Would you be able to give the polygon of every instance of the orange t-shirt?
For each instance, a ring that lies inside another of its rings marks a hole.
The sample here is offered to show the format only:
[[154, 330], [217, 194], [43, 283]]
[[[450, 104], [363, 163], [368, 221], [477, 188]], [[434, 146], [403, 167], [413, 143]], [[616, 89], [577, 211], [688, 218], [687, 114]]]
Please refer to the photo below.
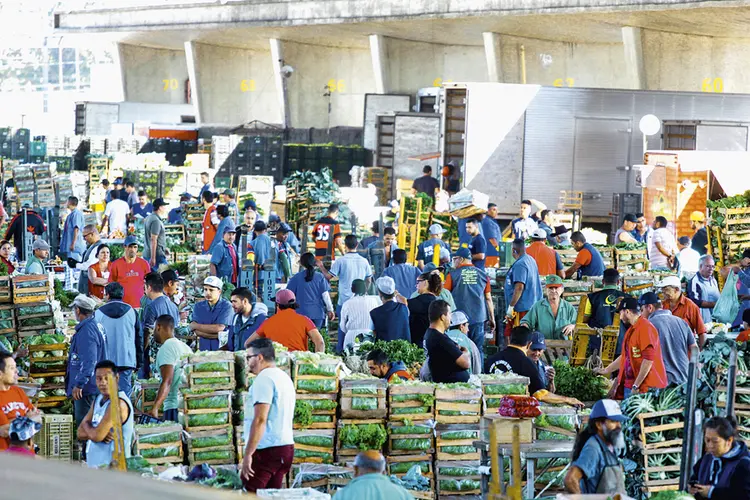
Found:
[[[335, 239], [340, 238], [341, 234], [340, 224], [335, 220], [330, 217], [326, 216], [319, 219], [313, 227], [313, 235], [315, 243], [315, 257], [320, 258], [326, 256], [329, 246], [329, 242], [333, 239], [335, 245]], [[333, 259], [335, 252], [332, 252], [331, 258]]]
[[663, 301], [663, 308], [671, 311], [673, 315], [686, 321], [695, 335], [701, 335], [707, 333], [707, 332], [700, 310], [697, 305], [683, 294], [682, 294], [678, 303], [673, 309], [668, 301]]
[[546, 246], [543, 241], [535, 241], [528, 246], [526, 253], [533, 258], [537, 265], [539, 274], [540, 276], [553, 275], [557, 274], [557, 262], [555, 250]]
[[577, 254], [576, 258], [575, 263], [579, 264], [582, 267], [587, 265], [591, 263], [592, 257], [591, 253], [587, 248], [582, 248]]
[[312, 321], [307, 317], [298, 313], [292, 309], [278, 310], [278, 312], [264, 321], [255, 332], [261, 337], [270, 339], [283, 345], [291, 351], [308, 351], [308, 333], [316, 328]]
[[744, 330], [744, 331], [740, 333], [736, 339], [736, 342], [747, 342], [750, 337], [750, 330]]
[[216, 235], [217, 226], [212, 223], [211, 218], [212, 213], [216, 211], [216, 206], [212, 205], [205, 212], [202, 224], [203, 234], [203, 251], [208, 251]]
[[[29, 399], [21, 388], [17, 386], [11, 386], [9, 390], [5, 391], [0, 391], [0, 426], [8, 425], [13, 420], [18, 417], [24, 416], [33, 409]], [[8, 438], [0, 438], [0, 451], [4, 451], [8, 448], [10, 443]]]
[[[626, 371], [632, 372], [632, 377], [637, 378], [644, 358], [642, 353], [650, 348], [653, 353], [652, 360], [653, 366], [639, 388], [639, 392], [646, 392], [652, 388], [665, 388], [667, 384], [667, 375], [663, 360], [658, 331], [648, 320], [641, 316], [625, 333], [622, 352], [623, 360], [618, 376], [617, 383], [618, 388], [616, 398], [622, 399], [626, 375]], [[630, 363], [630, 370], [625, 370], [625, 355]]]

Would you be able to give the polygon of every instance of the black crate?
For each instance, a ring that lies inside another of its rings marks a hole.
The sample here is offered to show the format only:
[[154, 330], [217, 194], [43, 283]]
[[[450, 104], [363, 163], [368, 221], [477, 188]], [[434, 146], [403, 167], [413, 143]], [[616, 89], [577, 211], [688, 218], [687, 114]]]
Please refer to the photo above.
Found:
[[11, 158], [12, 154], [12, 142], [10, 141], [3, 141], [0, 145], [0, 156], [4, 158]]
[[185, 162], [186, 157], [184, 152], [173, 152], [166, 155], [170, 165], [175, 166], [183, 166]]
[[336, 158], [336, 154], [338, 149], [337, 147], [329, 146], [322, 146], [318, 147], [319, 153], [321, 160], [333, 160]]
[[327, 168], [333, 170], [336, 164], [336, 162], [332, 159], [321, 159], [319, 163], [320, 167], [321, 170]]
[[169, 151], [169, 139], [160, 138], [153, 140], [153, 152], [158, 153], [162, 153], [167, 154]]
[[198, 150], [197, 145], [198, 147], [197, 141], [193, 140], [187, 140], [189, 141], [184, 141], [184, 150], [185, 154], [196, 154]]
[[7, 141], [12, 137], [11, 134], [11, 129], [9, 128], [0, 128], [0, 143], [2, 143]]
[[268, 143], [268, 138], [260, 136], [251, 136], [250, 141], [252, 151], [265, 151]]
[[29, 146], [28, 142], [16, 142], [15, 139], [12, 143], [12, 149], [11, 156], [13, 159], [27, 161], [29, 154]]
[[280, 152], [282, 148], [283, 144], [283, 139], [280, 137], [269, 137], [266, 150], [271, 151]]
[[243, 162], [241, 163], [233, 163], [232, 170], [232, 175], [252, 175], [251, 167], [249, 162]]
[[367, 153], [366, 149], [360, 147], [351, 148], [352, 158], [352, 165], [365, 166]]
[[29, 145], [31, 138], [30, 134], [30, 130], [26, 128], [20, 128], [15, 131], [13, 138], [13, 142], [23, 143], [27, 146]]
[[286, 158], [300, 160], [305, 160], [306, 147], [304, 146], [288, 145], [284, 145], [284, 151]]
[[238, 147], [233, 151], [231, 156], [232, 160], [238, 162], [249, 163], [251, 158], [247, 151], [242, 149]]
[[184, 141], [177, 139], [169, 139], [169, 153], [172, 154], [176, 153], [184, 155]]

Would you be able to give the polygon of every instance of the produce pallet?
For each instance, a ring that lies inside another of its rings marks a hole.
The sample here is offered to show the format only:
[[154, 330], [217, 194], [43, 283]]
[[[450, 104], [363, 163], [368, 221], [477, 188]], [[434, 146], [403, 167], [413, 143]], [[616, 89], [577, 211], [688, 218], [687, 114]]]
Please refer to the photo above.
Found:
[[[345, 379], [341, 380], [340, 404], [342, 418], [385, 418], [388, 412], [386, 402], [386, 396], [388, 384], [385, 379], [355, 379], [351, 380]], [[353, 405], [366, 403], [370, 406], [374, 406], [374, 409], [355, 409]]]
[[653, 277], [637, 276], [622, 276], [622, 290], [634, 296], [639, 296], [649, 291], [652, 291], [655, 283]]
[[174, 237], [184, 241], [185, 239], [185, 229], [184, 225], [180, 224], [172, 224], [168, 225], [165, 225], [165, 233], [166, 237]]
[[[405, 434], [393, 431], [407, 426], [406, 422], [389, 421], [387, 425], [387, 433], [388, 435], [387, 448], [389, 456], [412, 455], [417, 453], [430, 454], [435, 454], [435, 441], [432, 426], [427, 424], [410, 423], [410, 426], [417, 427], [424, 432], [416, 432]], [[403, 449], [404, 445], [416, 444], [416, 440], [420, 440], [421, 446], [428, 445], [426, 448], [414, 449]]]
[[4, 276], [0, 278], [0, 303], [12, 303], [12, 281], [10, 276]]
[[[233, 427], [229, 426], [223, 426], [223, 427], [211, 430], [201, 431], [189, 432], [186, 439], [187, 449], [187, 459], [189, 465], [197, 465], [205, 463], [211, 465], [236, 464], [236, 454], [233, 431]], [[201, 446], [201, 440], [213, 440], [211, 439], [226, 441], [226, 444], [210, 446]], [[201, 454], [209, 453], [218, 452], [226, 456], [219, 458], [202, 458]]]
[[[29, 359], [30, 365], [29, 376], [33, 378], [42, 378], [66, 376], [66, 367], [68, 359], [67, 355], [69, 346], [66, 344], [62, 343], [60, 344], [34, 345], [27, 345], [30, 353]], [[45, 357], [34, 357], [33, 353], [40, 352], [50, 352], [52, 351], [63, 351], [63, 356]], [[62, 362], [66, 363], [60, 367], [46, 368], [36, 366], [41, 363], [58, 363]]]
[[25, 304], [45, 301], [50, 293], [51, 287], [49, 275], [26, 275], [14, 277], [12, 281], [13, 285], [13, 302], [16, 304]]
[[[318, 364], [314, 365], [309, 363], [297, 362], [293, 363], [293, 378], [295, 390], [298, 394], [306, 393], [325, 394], [337, 394], [339, 390], [340, 360], [321, 360]], [[330, 371], [331, 375], [306, 374], [303, 372], [310, 371], [320, 371]], [[314, 386], [317, 382], [326, 386], [315, 387], [314, 389], [309, 389], [310, 385]]]
[[337, 430], [336, 449], [337, 459], [340, 460], [345, 457], [354, 458], [361, 450], [357, 448], [343, 448], [342, 446], [341, 433], [344, 426], [353, 425], [357, 426], [374, 424], [382, 426], [385, 432], [385, 419], [340, 419], [337, 424]]
[[[640, 436], [643, 449], [647, 451], [660, 450], [677, 446], [681, 447], [683, 442], [682, 438], [674, 439], [652, 443], [648, 443], [648, 438], [650, 434], [682, 429], [684, 429], [684, 408], [679, 409], [655, 412], [643, 413], [638, 415], [640, 426]], [[653, 425], [648, 422], [650, 419], [670, 416], [677, 417], [678, 421], [674, 423]]]
[[[155, 401], [155, 397], [160, 386], [160, 382], [150, 383], [140, 381], [140, 388], [135, 399], [135, 406], [143, 412], [146, 413], [150, 412]], [[153, 398], [147, 397], [153, 394]]]
[[[555, 439], [564, 440], [574, 440], [577, 435], [577, 430], [580, 426], [579, 419], [574, 409], [543, 406], [541, 408], [543, 415], [534, 419], [533, 427], [534, 431], [534, 440], [547, 441]], [[544, 433], [552, 433], [554, 437], [545, 436]], [[566, 425], [566, 428], [560, 425], [561, 422], [565, 422], [561, 425]]]
[[[650, 492], [667, 490], [678, 489], [679, 485], [680, 462], [668, 464], [670, 465], [653, 466], [649, 465], [649, 459], [672, 454], [681, 455], [682, 451], [682, 446], [677, 447], [643, 450], [644, 476], [645, 489]], [[650, 474], [659, 474], [662, 473], [668, 473], [677, 477], [665, 479], [649, 479]]]
[[16, 333], [16, 322], [14, 312], [15, 307], [12, 305], [2, 305], [0, 308], [0, 334], [9, 334]]
[[[173, 424], [169, 425], [161, 425], [157, 427], [149, 427], [137, 425], [135, 427], [134, 447], [137, 455], [143, 456], [144, 454], [148, 455], [150, 450], [162, 448], [177, 448], [179, 454], [175, 456], [144, 458], [149, 464], [181, 464], [183, 460], [182, 434], [183, 430], [182, 426], [178, 424]], [[170, 434], [175, 434], [175, 436], [167, 436], [167, 441], [163, 443], [150, 443], [145, 441], [153, 439], [160, 435], [167, 435]]]
[[[303, 427], [302, 425], [296, 423], [292, 424], [294, 429], [336, 429], [337, 421], [336, 412], [338, 405], [337, 405], [330, 409], [317, 409], [313, 408], [312, 413], [313, 416], [326, 416], [331, 417], [329, 422], [313, 422]], [[331, 401], [336, 404], [337, 398], [337, 394], [320, 394], [298, 393], [296, 395], [297, 400], [305, 400], [312, 403], [312, 401]]]
[[[210, 387], [215, 390], [232, 390], [236, 387], [235, 376], [234, 353], [229, 352], [212, 355], [197, 353], [189, 357], [187, 365], [188, 374], [188, 384], [191, 389], [199, 389]], [[206, 364], [222, 364], [224, 369], [213, 371], [200, 371], [201, 366]], [[222, 382], [217, 382], [210, 379], [229, 379]]]
[[[231, 424], [232, 410], [232, 391], [216, 391], [207, 393], [193, 394], [187, 392], [183, 392], [183, 411], [185, 418], [185, 429], [190, 432], [197, 431], [204, 431], [221, 429]], [[226, 404], [222, 403], [222, 406], [214, 405], [216, 407], [190, 409], [191, 402], [202, 406], [201, 401], [206, 405], [211, 405], [211, 402], [205, 402], [210, 398], [227, 399]], [[190, 422], [200, 419], [210, 419], [209, 415], [215, 415], [217, 420], [225, 420], [220, 423], [205, 425]], [[224, 414], [228, 417], [226, 419], [222, 418]]]
[[38, 434], [34, 439], [35, 444], [39, 446], [39, 455], [49, 460], [68, 461], [72, 460], [73, 456], [74, 422], [72, 415], [56, 415], [46, 414], [42, 416], [42, 428]]
[[[329, 464], [333, 462], [335, 453], [335, 443], [336, 429], [329, 429], [325, 430], [294, 430], [295, 454], [293, 463], [306, 463]], [[316, 444], [315, 440], [325, 440], [330, 442], [330, 446], [326, 445]]]
[[[449, 424], [454, 423], [477, 424], [480, 422], [482, 414], [482, 393], [481, 388], [471, 389], [466, 388], [450, 389], [442, 388], [438, 386], [435, 391], [435, 419], [437, 423], [444, 423]], [[448, 412], [469, 412], [474, 413], [471, 415], [457, 415], [445, 414]]]
[[[479, 450], [473, 447], [473, 443], [480, 439], [480, 432], [479, 425], [469, 424], [438, 424], [435, 430], [436, 436], [436, 457], [438, 461], [477, 460], [481, 458]], [[466, 450], [459, 450], [450, 447], [466, 447]], [[454, 453], [451, 451], [462, 451], [459, 453]], [[470, 447], [474, 451], [468, 451]]]
[[[745, 396], [750, 396], [750, 387], [739, 387], [739, 386], [735, 388], [735, 395], [738, 396], [744, 395]], [[735, 398], [735, 410], [750, 410], [750, 404], [744, 403], [739, 401], [739, 398]], [[719, 397], [726, 399], [727, 389], [726, 385], [721, 385], [716, 388], [717, 393], [719, 393]], [[717, 407], [724, 408], [726, 407], [726, 401], [717, 400]]]
[[[435, 386], [431, 384], [421, 384], [417, 385], [411, 384], [391, 384], [388, 389], [388, 398], [389, 420], [406, 420], [415, 421], [430, 420], [434, 419], [435, 411]], [[398, 408], [412, 408], [417, 409], [426, 407], [427, 411], [423, 413], [395, 413], [394, 410]], [[398, 399], [408, 399], [403, 401], [398, 401]]]
[[[386, 466], [388, 476], [393, 475], [400, 478], [404, 476], [408, 473], [408, 469], [415, 465], [419, 465], [421, 470], [422, 475], [430, 479], [431, 489], [434, 489], [434, 478], [433, 461], [434, 455], [430, 454], [395, 455], [390, 454], [386, 456]], [[403, 467], [408, 467], [404, 471]]]
[[[506, 395], [523, 395], [528, 396], [528, 386], [530, 382], [530, 378], [514, 375], [510, 375], [500, 377], [482, 376], [482, 404], [484, 413], [495, 413], [499, 407], [501, 398]], [[523, 392], [509, 388], [511, 384], [525, 387]]]
[[[481, 486], [482, 477], [478, 469], [480, 465], [479, 461], [472, 460], [462, 461], [446, 461], [436, 460], [435, 467], [437, 493], [440, 498], [448, 496], [482, 495]], [[477, 488], [466, 489], [462, 491], [456, 491], [450, 488], [453, 481], [474, 481], [479, 483]], [[466, 469], [460, 476], [444, 473], [449, 471], [453, 472], [457, 469]]]

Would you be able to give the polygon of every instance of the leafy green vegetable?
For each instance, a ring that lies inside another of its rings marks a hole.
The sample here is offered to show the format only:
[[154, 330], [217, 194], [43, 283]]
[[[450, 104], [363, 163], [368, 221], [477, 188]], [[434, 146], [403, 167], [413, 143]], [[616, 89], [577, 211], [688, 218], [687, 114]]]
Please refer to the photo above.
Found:
[[327, 399], [323, 400], [306, 400], [311, 406], [313, 410], [332, 410], [338, 407], [336, 400], [330, 400]]
[[298, 375], [309, 375], [326, 376], [335, 377], [337, 374], [337, 369], [336, 365], [330, 364], [322, 364], [318, 365], [310, 364], [298, 364]]
[[451, 476], [462, 477], [467, 476], [474, 475], [478, 474], [478, 468], [472, 467], [446, 466], [442, 467], [438, 467], [438, 474], [442, 475]]
[[537, 440], [573, 440], [574, 438], [565, 435], [550, 431], [542, 430], [537, 430]]
[[441, 491], [467, 491], [481, 488], [481, 482], [474, 480], [440, 480], [439, 487]]
[[661, 491], [653, 494], [650, 497], [651, 500], [696, 500], [693, 496], [686, 492], [676, 491]]
[[457, 455], [462, 454], [467, 454], [476, 452], [476, 449], [472, 446], [467, 445], [463, 446], [441, 446], [440, 451], [444, 453]]
[[357, 448], [363, 450], [378, 450], [382, 448], [387, 438], [385, 427], [381, 424], [369, 424], [353, 425], [349, 424], [341, 427], [338, 434], [341, 445], [345, 448]]
[[354, 410], [361, 410], [365, 411], [372, 410], [376, 410], [378, 407], [378, 398], [373, 398], [353, 397], [351, 403], [351, 408]]
[[311, 419], [311, 423], [329, 423], [333, 422], [333, 417], [329, 415], [312, 415]]
[[144, 474], [152, 474], [153, 470], [151, 464], [147, 461], [141, 456], [134, 456], [126, 458], [126, 465], [128, 471], [133, 472]]
[[485, 394], [500, 395], [526, 395], [528, 388], [526, 385], [517, 383], [515, 384], [488, 384], [484, 386], [484, 390]]
[[297, 380], [297, 387], [298, 391], [305, 391], [311, 393], [331, 393], [336, 391], [337, 383], [336, 379], [307, 379], [303, 380]]
[[296, 399], [295, 406], [293, 421], [295, 424], [299, 424], [300, 426], [305, 427], [309, 425], [313, 422], [312, 415], [312, 407], [307, 400]]
[[423, 407], [391, 407], [391, 415], [410, 414], [425, 414], [430, 412], [431, 408]]
[[439, 410], [437, 415], [452, 416], [472, 416], [479, 415], [479, 412], [462, 411], [450, 410]]
[[[139, 444], [157, 444], [172, 443], [179, 442], [181, 438], [181, 433], [177, 431], [173, 432], [169, 432], [156, 434], [139, 435], [138, 439]], [[143, 427], [141, 426], [137, 426], [138, 428]]]
[[231, 377], [198, 377], [193, 379], [196, 385], [226, 385], [231, 383]]
[[390, 464], [390, 473], [395, 474], [406, 473], [415, 465], [420, 467], [420, 472], [423, 474], [427, 474], [429, 471], [429, 462], [422, 461], [420, 462], [395, 462]]
[[363, 357], [372, 350], [379, 349], [386, 353], [390, 362], [402, 361], [408, 367], [414, 364], [423, 364], [425, 361], [425, 353], [424, 349], [410, 342], [403, 340], [384, 341], [380, 340], [374, 343], [370, 342], [366, 342], [360, 345], [358, 350], [358, 354]]
[[432, 445], [431, 438], [422, 439], [416, 438], [408, 438], [404, 439], [396, 439], [392, 440], [392, 448], [395, 450], [410, 450], [421, 451], [430, 449]]
[[452, 440], [475, 439], [479, 439], [479, 431], [465, 430], [463, 431], [449, 431], [440, 433], [440, 438], [443, 440]]
[[294, 435], [294, 442], [298, 444], [302, 444], [312, 446], [325, 447], [332, 448], [334, 445], [333, 438], [332, 436], [314, 435]]
[[194, 461], [197, 462], [205, 461], [222, 460], [232, 460], [234, 456], [232, 450], [215, 450], [217, 451], [212, 451], [196, 452], [194, 455]]
[[230, 370], [229, 365], [233, 362], [227, 361], [225, 362], [204, 362], [191, 365], [194, 372], [217, 372], [228, 371]]
[[143, 458], [150, 459], [161, 458], [178, 457], [180, 452], [179, 447], [169, 446], [170, 447], [158, 448], [153, 448], [140, 450], [141, 455]]
[[205, 397], [194, 397], [187, 399], [188, 409], [219, 409], [228, 408], [230, 404], [229, 399], [229, 395], [215, 395], [217, 396]]
[[214, 488], [221, 489], [240, 490], [243, 488], [243, 484], [237, 471], [220, 468], [217, 468], [215, 477], [208, 479], [199, 481], [202, 485]]
[[582, 366], [574, 367], [570, 366], [567, 362], [560, 360], [556, 360], [553, 364], [555, 371], [555, 386], [559, 395], [576, 398], [581, 401], [597, 401], [606, 397], [608, 390], [608, 384], [606, 379], [598, 376], [591, 370]]
[[376, 387], [356, 387], [351, 389], [352, 394], [361, 395], [377, 395], [378, 391]]
[[294, 453], [294, 457], [299, 458], [322, 458], [324, 462], [329, 463], [333, 462], [333, 454], [324, 452], [303, 450], [297, 449], [295, 447]]
[[229, 412], [218, 412], [216, 413], [212, 413], [192, 415], [186, 415], [188, 427], [195, 427], [216, 426], [229, 424]]
[[217, 436], [213, 436], [197, 437], [192, 438], [191, 443], [192, 448], [196, 449], [229, 445], [233, 443], [233, 438], [231, 432], [227, 431], [227, 432]]
[[396, 426], [395, 425], [388, 428], [390, 434], [431, 434], [433, 429], [429, 426], [412, 425]]

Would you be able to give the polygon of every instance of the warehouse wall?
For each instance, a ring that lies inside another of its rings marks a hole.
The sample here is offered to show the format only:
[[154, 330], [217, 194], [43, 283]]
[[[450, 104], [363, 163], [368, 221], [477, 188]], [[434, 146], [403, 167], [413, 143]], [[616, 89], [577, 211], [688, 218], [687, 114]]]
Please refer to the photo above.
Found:
[[[187, 64], [184, 51], [160, 49], [120, 44], [120, 62], [123, 71], [126, 100], [136, 102], [162, 103], [181, 104], [185, 103], [185, 84], [188, 78]], [[167, 83], [165, 90], [165, 79]]]
[[[294, 67], [295, 72], [288, 80], [289, 103], [292, 127], [306, 127], [362, 126], [364, 110], [364, 94], [375, 92], [374, 79], [369, 49], [325, 46], [284, 42], [284, 62]], [[328, 116], [329, 97], [323, 97], [330, 80], [336, 81], [336, 88], [331, 92], [330, 101], [331, 105], [330, 122]]]
[[202, 122], [209, 123], [241, 124], [254, 120], [258, 120], [268, 123], [278, 124], [282, 122], [270, 51], [257, 51], [203, 44], [195, 44], [195, 49], [200, 82], [201, 104], [203, 111]]

